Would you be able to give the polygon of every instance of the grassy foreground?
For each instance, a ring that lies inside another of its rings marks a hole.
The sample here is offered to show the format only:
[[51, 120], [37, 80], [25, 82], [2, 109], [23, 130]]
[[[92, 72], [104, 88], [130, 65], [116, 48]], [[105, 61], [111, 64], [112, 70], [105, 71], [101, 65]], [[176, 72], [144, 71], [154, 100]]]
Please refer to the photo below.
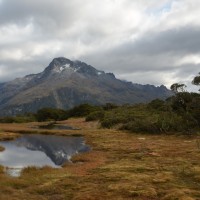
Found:
[[84, 119], [71, 119], [60, 123], [62, 123], [83, 129], [81, 130], [67, 131], [40, 131], [30, 128], [39, 123], [15, 124], [0, 124], [0, 140], [8, 140], [19, 136], [19, 134], [36, 133], [66, 135], [84, 135], [87, 144], [92, 147], [92, 151], [87, 153], [77, 155], [73, 159], [73, 163], [64, 165], [62, 169], [55, 169], [48, 167], [38, 169], [31, 167], [24, 170], [22, 176], [18, 178], [10, 177], [3, 173], [3, 167], [0, 167], [0, 199], [21, 200], [49, 200], [80, 199], [84, 200], [103, 199], [120, 199], [151, 200], [196, 200], [200, 199], [200, 136], [194, 136], [156, 135], [133, 134], [113, 129], [98, 129], [98, 122], [85, 122]]

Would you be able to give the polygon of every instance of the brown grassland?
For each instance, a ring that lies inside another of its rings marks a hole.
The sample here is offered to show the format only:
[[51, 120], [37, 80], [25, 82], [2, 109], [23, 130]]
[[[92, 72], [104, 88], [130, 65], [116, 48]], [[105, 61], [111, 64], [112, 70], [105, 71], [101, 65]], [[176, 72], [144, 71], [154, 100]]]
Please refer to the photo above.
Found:
[[69, 199], [90, 200], [113, 199], [118, 200], [122, 199], [147, 200], [200, 200], [200, 136], [164, 135], [133, 134], [113, 129], [100, 129], [98, 122], [87, 122], [82, 118], [77, 119], [70, 119], [61, 123], [80, 128], [82, 129], [70, 131], [66, 130], [42, 130], [32, 129], [31, 127], [39, 123], [13, 124], [0, 124], [0, 140], [8, 140], [17, 137], [21, 134], [36, 133], [66, 135], [83, 135], [87, 143], [92, 147], [92, 151], [74, 156], [71, 164], [65, 164], [61, 169], [55, 169], [48, 167], [44, 167], [40, 169], [33, 167], [26, 168], [18, 179], [5, 174], [1, 165], [0, 168], [0, 200], [65, 200]]

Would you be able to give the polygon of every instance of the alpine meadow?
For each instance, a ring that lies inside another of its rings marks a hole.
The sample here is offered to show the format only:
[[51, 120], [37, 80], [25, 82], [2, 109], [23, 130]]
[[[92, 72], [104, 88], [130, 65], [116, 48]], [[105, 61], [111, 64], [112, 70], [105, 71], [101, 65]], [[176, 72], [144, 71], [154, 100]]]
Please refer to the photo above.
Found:
[[70, 0], [66, 1], [56, 0], [0, 0], [0, 200], [200, 200], [200, 36], [200, 24], [199, 19], [200, 2], [193, 0], [159, 0], [141, 1], [125, 0]]

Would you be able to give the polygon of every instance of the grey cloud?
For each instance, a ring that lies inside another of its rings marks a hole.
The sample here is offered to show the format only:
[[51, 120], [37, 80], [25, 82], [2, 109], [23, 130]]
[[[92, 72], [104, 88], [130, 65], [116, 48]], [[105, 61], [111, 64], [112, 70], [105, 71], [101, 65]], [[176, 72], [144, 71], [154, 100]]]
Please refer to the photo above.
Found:
[[183, 64], [185, 65], [181, 65], [176, 71], [176, 75], [179, 77], [182, 77], [183, 81], [188, 79], [189, 77], [189, 80], [191, 76], [193, 76], [197, 75], [200, 70], [200, 64]]
[[64, 2], [60, 0], [55, 1], [51, 0], [45, 0], [41, 1], [37, 0], [32, 0], [28, 1], [24, 0], [3, 0], [0, 9], [1, 23], [15, 23], [26, 22], [27, 19], [36, 18], [38, 21], [40, 17], [43, 18], [55, 20], [58, 22], [64, 20], [60, 20], [64, 17], [65, 12], [69, 13], [68, 17], [63, 19], [70, 21], [72, 17], [76, 16], [77, 15], [73, 15], [73, 12], [71, 8], [74, 4], [72, 1], [68, 3], [66, 7]]
[[200, 27], [188, 26], [190, 27], [183, 27], [177, 30], [170, 30], [163, 32], [148, 32], [141, 36], [138, 40], [134, 41], [130, 41], [105, 51], [97, 52], [91, 54], [84, 57], [85, 59], [90, 60], [96, 65], [100, 65], [97, 63], [100, 63], [106, 68], [117, 71], [129, 70], [134, 71], [161, 71], [172, 70], [175, 68], [174, 63], [178, 60], [187, 55], [200, 53], [200, 37], [199, 39], [200, 31]]
[[[164, 0], [160, 1], [154, 0], [148, 2], [144, 0], [137, 2], [130, 0], [118, 1], [112, 0], [104, 0], [100, 1], [94, 0], [71, 0], [67, 1], [59, 0], [28, 0], [2, 0], [0, 4], [0, 35], [5, 35], [7, 30], [10, 35], [4, 40], [0, 40], [0, 76], [0, 82], [32, 73], [36, 73], [42, 71], [54, 57], [60, 56], [64, 56], [70, 59], [78, 59], [87, 62], [95, 67], [106, 71], [115, 73], [118, 77], [136, 82], [160, 84], [169, 84], [170, 81], [186, 78], [187, 74], [197, 73], [199, 66], [194, 63], [182, 64], [176, 62], [188, 55], [200, 55], [200, 25], [184, 23], [186, 19], [181, 20], [177, 18], [179, 26], [175, 27], [167, 25], [168, 19], [162, 20], [158, 18], [153, 20], [147, 18], [149, 12], [153, 13], [157, 10], [161, 11], [164, 7], [172, 4], [174, 0]], [[15, 35], [10, 28], [13, 24], [19, 33]], [[134, 11], [140, 13], [137, 20], [131, 15]], [[189, 10], [186, 10], [179, 15], [181, 16], [187, 16]], [[17, 59], [16, 52], [21, 52], [21, 57]], [[161, 26], [155, 20], [166, 23]], [[131, 39], [133, 35], [137, 35], [136, 39]], [[189, 1], [185, 0], [184, 3], [190, 5]], [[132, 25], [138, 20], [138, 24]], [[26, 27], [31, 27], [28, 29], [26, 34]]]
[[66, 36], [68, 32], [74, 25], [74, 24], [78, 23], [79, 19], [81, 16], [82, 10], [84, 8], [84, 4], [79, 0], [68, 1], [56, 0], [58, 1], [52, 0], [28, 0], [30, 1], [24, 0], [3, 0], [3, 1], [0, 7], [0, 23], [3, 27], [9, 24], [14, 24], [20, 27], [23, 27], [29, 24], [32, 24], [34, 28], [32, 36], [35, 37], [39, 37], [51, 39], [55, 37], [59, 38]]
[[[44, 66], [44, 63], [40, 60], [34, 59], [36, 60], [28, 61], [11, 61], [1, 62], [0, 68], [0, 72], [2, 70], [4, 70], [4, 74], [2, 76], [0, 73], [0, 82], [5, 82], [11, 80], [12, 80], [15, 78], [22, 77], [31, 73], [38, 73], [43, 70], [44, 67], [46, 67], [46, 63]], [[48, 61], [50, 60], [42, 58], [44, 59], [44, 62], [50, 62]]]
[[[199, 55], [200, 51], [199, 47], [200, 45], [200, 27], [189, 26], [187, 27], [183, 27], [176, 30], [170, 30], [163, 32], [154, 32], [152, 31], [143, 35], [136, 41], [131, 41], [107, 50], [98, 51], [89, 55], [83, 56], [83, 60], [89, 61], [95, 66], [107, 71], [111, 71], [118, 75], [120, 78], [133, 81], [133, 82], [146, 83], [150, 83], [158, 85], [158, 83], [168, 84], [168, 86], [174, 82], [184, 80], [188, 83], [187, 77], [197, 73], [199, 69], [199, 65], [194, 64], [176, 65], [176, 61], [181, 60], [185, 56], [195, 54]], [[170, 76], [172, 80], [166, 79], [165, 81], [165, 76]]]
[[178, 29], [173, 29], [165, 31], [160, 32], [154, 31], [150, 31], [141, 36], [138, 40], [134, 41], [130, 41], [126, 43], [119, 46], [114, 50], [116, 55], [126, 55], [131, 53], [134, 55], [138, 54], [143, 55], [149, 55], [149, 56], [166, 53], [184, 54], [189, 53], [199, 53], [200, 51], [199, 47], [200, 45], [200, 25], [199, 27], [195, 26], [185, 26], [187, 27], [182, 27]]

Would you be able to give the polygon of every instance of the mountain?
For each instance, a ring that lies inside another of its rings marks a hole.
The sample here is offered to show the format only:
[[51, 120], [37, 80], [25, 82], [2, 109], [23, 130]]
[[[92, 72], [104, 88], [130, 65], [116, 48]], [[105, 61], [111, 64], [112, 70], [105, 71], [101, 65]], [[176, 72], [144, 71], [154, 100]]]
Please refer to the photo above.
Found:
[[134, 84], [130, 82], [126, 82], [115, 78], [114, 74], [110, 73], [105, 73], [104, 71], [100, 71], [85, 63], [80, 61], [72, 61], [63, 57], [59, 57], [52, 60], [48, 67], [45, 68], [43, 72], [36, 74], [31, 74], [22, 78], [18, 78], [12, 81], [0, 84], [0, 115], [14, 115], [29, 112], [35, 112], [39, 109], [45, 107], [53, 107], [67, 109], [82, 103], [100, 104], [111, 103], [122, 104], [129, 103], [131, 104], [150, 101], [156, 98], [164, 99], [170, 96], [171, 92], [163, 85], [158, 87], [151, 85], [146, 85]]

